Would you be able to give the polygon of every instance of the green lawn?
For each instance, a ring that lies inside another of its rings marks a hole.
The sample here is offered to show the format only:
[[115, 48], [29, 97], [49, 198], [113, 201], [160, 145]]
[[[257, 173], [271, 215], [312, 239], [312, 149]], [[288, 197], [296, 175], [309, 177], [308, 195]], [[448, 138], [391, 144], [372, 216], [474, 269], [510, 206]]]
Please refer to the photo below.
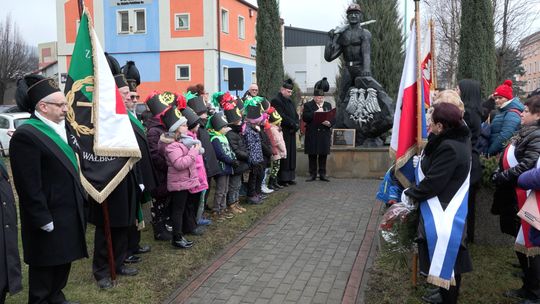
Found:
[[[470, 250], [473, 261], [473, 272], [462, 275], [462, 286], [460, 294], [459, 303], [490, 304], [494, 303], [503, 304], [517, 303], [517, 301], [503, 297], [501, 293], [511, 288], [520, 288], [521, 280], [511, 274], [519, 270], [510, 264], [518, 262], [511, 245], [505, 246], [471, 245]], [[428, 286], [422, 276], [418, 276], [418, 284], [416, 288], [412, 287], [411, 280], [411, 255], [405, 257], [394, 253], [388, 253], [382, 250], [378, 255], [370, 272], [370, 277], [366, 294], [366, 304], [425, 303], [420, 299]]]
[[[186, 250], [173, 249], [169, 242], [159, 242], [154, 240], [152, 231], [150, 226], [143, 230], [141, 244], [150, 244], [153, 252], [142, 255], [143, 261], [135, 265], [140, 271], [139, 275], [132, 277], [119, 277], [118, 286], [112, 289], [101, 291], [97, 286], [91, 272], [91, 259], [80, 260], [73, 263], [69, 281], [67, 286], [64, 290], [68, 300], [74, 300], [83, 303], [160, 303], [168, 297], [175, 289], [180, 287], [189, 277], [203, 267], [207, 265], [230, 243], [287, 198], [288, 193], [282, 191], [271, 195], [262, 205], [244, 205], [249, 211], [223, 223], [213, 223], [203, 236], [190, 236], [189, 239], [194, 241], [193, 248]], [[27, 266], [23, 265], [23, 280], [24, 290], [13, 297], [8, 296], [6, 303], [27, 303]], [[90, 225], [87, 232], [87, 241], [89, 253], [92, 256], [94, 227]]]

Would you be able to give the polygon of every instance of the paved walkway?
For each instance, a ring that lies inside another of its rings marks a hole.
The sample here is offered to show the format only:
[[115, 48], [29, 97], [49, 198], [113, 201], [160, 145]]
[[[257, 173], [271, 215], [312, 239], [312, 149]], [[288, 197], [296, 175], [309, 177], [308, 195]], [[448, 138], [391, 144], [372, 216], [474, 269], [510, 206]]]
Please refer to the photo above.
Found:
[[285, 188], [292, 192], [290, 196], [261, 222], [242, 236], [211, 265], [192, 280], [187, 286], [171, 295], [168, 303], [310, 303], [362, 303], [363, 295], [361, 286], [365, 283], [365, 271], [369, 265], [369, 255], [375, 244], [373, 239], [376, 230], [379, 204], [373, 198], [380, 181], [372, 180], [340, 180], [334, 179], [329, 183], [317, 181], [309, 183], [301, 182], [296, 186]]

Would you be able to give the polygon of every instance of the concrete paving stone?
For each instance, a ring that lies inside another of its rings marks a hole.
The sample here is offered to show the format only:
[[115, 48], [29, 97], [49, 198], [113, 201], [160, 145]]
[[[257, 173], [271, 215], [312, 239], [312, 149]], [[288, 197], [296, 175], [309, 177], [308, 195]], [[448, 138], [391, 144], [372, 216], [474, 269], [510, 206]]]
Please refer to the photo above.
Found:
[[233, 294], [233, 290], [227, 289], [221, 289], [221, 292], [214, 298], [217, 300], [228, 300]]
[[342, 299], [343, 295], [343, 290], [345, 289], [334, 289], [330, 291], [328, 298], [329, 301], [338, 301]]
[[300, 280], [308, 281], [311, 276], [312, 273], [310, 272], [308, 272], [304, 270], [305, 271], [303, 271], [298, 275], [297, 279]]
[[243, 301], [252, 302], [252, 303], [256, 301], [260, 294], [260, 292], [251, 291], [251, 290], [243, 297]]
[[297, 290], [302, 291], [305, 287], [307, 283], [307, 280], [297, 280], [292, 283], [291, 290]]
[[281, 283], [276, 290], [276, 293], [281, 294], [287, 294], [290, 289], [290, 284]]
[[268, 287], [264, 289], [263, 289], [260, 295], [261, 298], [267, 299], [271, 299], [275, 293], [276, 292], [276, 288], [272, 288]]
[[290, 290], [287, 294], [286, 299], [285, 297], [286, 301], [296, 301], [300, 298], [301, 294], [301, 291], [295, 290]]
[[212, 301], [212, 304], [225, 304], [226, 302], [225, 300], [215, 299], [216, 300]]
[[321, 282], [321, 278], [317, 278], [312, 276], [309, 280], [308, 279], [307, 286], [309, 286], [318, 287]]
[[312, 273], [312, 277], [317, 278], [322, 278], [324, 275], [326, 270], [324, 269], [315, 269]]
[[226, 303], [227, 304], [237, 304], [241, 302], [242, 298], [242, 296], [234, 295], [230, 297]]
[[283, 278], [282, 282], [288, 284], [292, 284], [296, 279], [296, 275], [292, 274], [288, 274], [284, 277], [286, 278]]
[[301, 296], [297, 302], [299, 304], [310, 304], [312, 302], [312, 298], [311, 297]]
[[267, 284], [266, 286], [272, 288], [277, 288], [281, 283], [281, 279], [276, 278], [272, 278]]
[[276, 272], [275, 273], [273, 277], [276, 278], [281, 279], [285, 278], [285, 275], [286, 277], [288, 271], [286, 270], [279, 270]]
[[329, 293], [332, 288], [333, 284], [333, 282], [323, 281], [319, 284], [318, 291], [319, 292]]
[[317, 286], [305, 285], [307, 286], [303, 289], [302, 296], [313, 298], [317, 291]]
[[247, 294], [250, 289], [251, 286], [247, 285], [241, 285], [238, 289], [233, 292], [234, 296], [235, 295], [243, 296]]
[[267, 304], [269, 303], [269, 299], [262, 299], [261, 298], [257, 299], [254, 303], [255, 304]]
[[328, 293], [318, 292], [317, 292], [314, 297], [312, 303], [317, 304], [324, 304], [328, 303], [327, 301], [328, 297]]

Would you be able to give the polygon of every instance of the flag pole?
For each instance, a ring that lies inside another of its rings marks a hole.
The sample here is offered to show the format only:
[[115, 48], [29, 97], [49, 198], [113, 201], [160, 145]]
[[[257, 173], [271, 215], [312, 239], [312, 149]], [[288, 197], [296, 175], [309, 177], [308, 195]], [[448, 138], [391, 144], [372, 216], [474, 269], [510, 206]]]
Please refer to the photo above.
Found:
[[[114, 254], [112, 245], [112, 241], [110, 225], [110, 218], [108, 204], [107, 200], [101, 203], [103, 215], [103, 221], [104, 219], [103, 226], [104, 232], [107, 245], [107, 252], [109, 268], [111, 280], [114, 286], [116, 279], [116, 270], [114, 258]], [[78, 4], [79, 20], [81, 20], [84, 12], [84, 0], [78, 0]]]
[[433, 91], [438, 87], [437, 80], [436, 58], [435, 37], [435, 24], [433, 20], [434, 19], [430, 19], [430, 27], [431, 41], [430, 45], [431, 49], [431, 83], [432, 91]]
[[[416, 47], [417, 79], [416, 84], [417, 82], [417, 100], [416, 104], [417, 108], [416, 114], [417, 118], [417, 155], [421, 154], [422, 142], [423, 142], [422, 137], [422, 81], [421, 56], [421, 52], [420, 21], [420, 17], [419, 8], [420, 0], [414, 0], [415, 6]], [[412, 261], [412, 270], [411, 277], [412, 285], [415, 286], [417, 285], [418, 254], [417, 248], [414, 248], [413, 252]]]

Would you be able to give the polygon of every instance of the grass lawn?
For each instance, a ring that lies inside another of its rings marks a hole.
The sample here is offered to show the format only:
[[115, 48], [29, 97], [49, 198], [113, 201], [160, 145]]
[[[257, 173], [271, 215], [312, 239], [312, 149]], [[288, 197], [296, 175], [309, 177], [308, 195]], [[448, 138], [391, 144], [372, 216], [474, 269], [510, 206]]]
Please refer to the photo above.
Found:
[[[173, 249], [170, 242], [154, 241], [150, 225], [142, 231], [142, 237], [141, 244], [150, 244], [153, 252], [142, 255], [143, 261], [135, 265], [139, 270], [139, 275], [132, 277], [118, 277], [118, 287], [103, 291], [98, 288], [92, 275], [91, 268], [91, 258], [93, 250], [93, 243], [94, 229], [92, 225], [88, 225], [87, 236], [87, 241], [90, 258], [73, 262], [68, 284], [64, 291], [68, 300], [77, 301], [84, 303], [160, 303], [168, 297], [175, 289], [180, 287], [191, 276], [204, 266], [209, 264], [218, 253], [256, 222], [287, 198], [288, 193], [281, 191], [271, 195], [262, 205], [243, 205], [249, 211], [223, 223], [213, 223], [203, 236], [189, 236], [189, 239], [194, 241], [194, 246], [189, 250]], [[7, 296], [6, 303], [27, 303], [27, 296], [28, 268], [23, 264], [23, 291], [13, 297]]]
[[[511, 288], [520, 288], [521, 280], [511, 274], [520, 269], [512, 267], [511, 263], [518, 263], [512, 246], [471, 245], [469, 248], [473, 259], [473, 272], [467, 273], [462, 276], [462, 283], [460, 293], [459, 303], [472, 303], [476, 304], [489, 303], [505, 304], [516, 303], [518, 301], [503, 297], [502, 293]], [[434, 287], [425, 283], [425, 278], [419, 275], [417, 288], [411, 286], [410, 254], [406, 257], [393, 253], [388, 253], [381, 250], [378, 255], [370, 272], [370, 277], [366, 293], [366, 304], [393, 303], [426, 303], [420, 299], [428, 287]]]

